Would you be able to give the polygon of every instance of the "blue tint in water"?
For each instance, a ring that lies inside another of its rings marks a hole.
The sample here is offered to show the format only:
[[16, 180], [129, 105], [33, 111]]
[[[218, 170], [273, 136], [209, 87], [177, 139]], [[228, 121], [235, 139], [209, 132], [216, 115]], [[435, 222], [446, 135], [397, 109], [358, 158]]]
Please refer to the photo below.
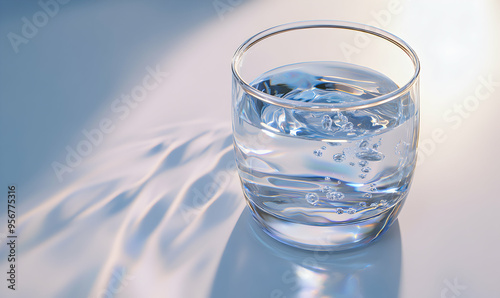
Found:
[[[415, 163], [416, 127], [419, 123], [413, 102], [407, 94], [386, 103], [369, 108], [355, 110], [330, 112], [319, 112], [286, 108], [266, 103], [248, 95], [243, 95], [235, 100], [233, 125], [237, 162], [245, 194], [253, 210], [263, 218], [268, 216], [291, 223], [322, 226], [342, 223], [343, 224], [385, 216], [406, 197]], [[373, 70], [349, 64], [333, 62], [311, 62], [284, 66], [263, 74], [252, 83], [255, 88], [266, 93], [292, 101], [315, 103], [357, 103], [394, 91], [399, 87], [387, 77]], [[407, 144], [404, 150], [394, 150], [399, 144]], [[314, 204], [310, 204], [312, 193], [314, 193]], [[318, 147], [324, 150], [320, 156]], [[325, 143], [334, 147], [324, 147]], [[329, 158], [317, 158], [322, 155]], [[352, 167], [353, 163], [361, 167]]]

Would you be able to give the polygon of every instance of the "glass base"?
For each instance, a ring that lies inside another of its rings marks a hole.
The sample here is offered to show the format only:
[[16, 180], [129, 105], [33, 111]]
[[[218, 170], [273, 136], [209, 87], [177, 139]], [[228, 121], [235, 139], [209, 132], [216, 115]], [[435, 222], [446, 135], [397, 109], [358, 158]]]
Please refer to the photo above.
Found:
[[265, 232], [273, 238], [283, 243], [302, 249], [317, 251], [340, 251], [359, 247], [367, 244], [375, 240], [388, 230], [397, 217], [403, 205], [406, 198], [404, 198], [392, 207], [388, 209], [376, 216], [366, 219], [349, 223], [326, 225], [310, 225], [303, 223], [288, 221], [271, 214], [254, 204], [247, 197], [247, 202], [251, 210], [253, 216]]

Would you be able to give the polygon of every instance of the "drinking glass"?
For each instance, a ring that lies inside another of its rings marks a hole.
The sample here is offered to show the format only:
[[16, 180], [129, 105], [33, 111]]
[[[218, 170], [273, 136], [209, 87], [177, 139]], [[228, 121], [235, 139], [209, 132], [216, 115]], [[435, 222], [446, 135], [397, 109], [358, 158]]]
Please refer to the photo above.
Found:
[[419, 61], [415, 52], [407, 43], [390, 33], [368, 25], [339, 21], [307, 21], [280, 25], [258, 33], [242, 44], [236, 51], [232, 60], [233, 87], [232, 96], [232, 121], [235, 153], [238, 171], [244, 195], [254, 217], [267, 234], [280, 241], [296, 247], [313, 250], [344, 250], [367, 244], [383, 234], [396, 219], [408, 195], [415, 167], [419, 124]]

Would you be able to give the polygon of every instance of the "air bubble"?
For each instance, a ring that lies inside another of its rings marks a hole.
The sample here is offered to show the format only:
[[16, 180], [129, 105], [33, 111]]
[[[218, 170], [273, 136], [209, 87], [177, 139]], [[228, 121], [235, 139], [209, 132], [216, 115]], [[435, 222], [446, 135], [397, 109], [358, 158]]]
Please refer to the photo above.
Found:
[[338, 213], [336, 214], [343, 214], [344, 212], [345, 211], [341, 208], [337, 208], [336, 212]]
[[368, 141], [364, 140], [359, 144], [359, 148], [363, 149], [368, 147], [369, 143]]
[[367, 199], [372, 198], [372, 194], [370, 193], [366, 193], [362, 196], [365, 198], [369, 198]]
[[319, 200], [319, 198], [317, 194], [313, 193], [308, 193], [305, 197], [307, 202], [310, 204], [315, 205], [316, 205], [316, 204]]
[[368, 165], [368, 161], [364, 160], [361, 160], [361, 162], [360, 160], [358, 164], [362, 167], [366, 167], [364, 166]]
[[346, 157], [344, 153], [338, 153], [334, 155], [333, 156], [333, 160], [336, 162], [340, 162], [344, 161]]
[[332, 179], [329, 177], [325, 177], [324, 179], [325, 181], [329, 181]]
[[328, 192], [326, 195], [327, 199], [332, 200], [342, 200], [344, 198], [344, 194], [340, 192]]
[[356, 157], [362, 160], [373, 161], [379, 161], [385, 158], [384, 154], [383, 154], [380, 152], [373, 149], [368, 149], [360, 152], [356, 153]]
[[322, 146], [321, 148], [322, 150], [326, 150], [328, 148], [326, 146]]
[[364, 167], [360, 170], [365, 173], [369, 173], [371, 170], [371, 168], [369, 167]]
[[395, 154], [398, 155], [404, 156], [406, 155], [408, 150], [409, 150], [409, 144], [403, 141], [401, 141], [396, 145], [395, 150]]
[[381, 200], [380, 203], [382, 206], [387, 206], [388, 204], [389, 203], [385, 200]]
[[348, 214], [355, 214], [356, 212], [357, 211], [353, 208], [349, 208], [347, 211]]
[[371, 205], [370, 203], [370, 207], [375, 207], [378, 205], [376, 203], [372, 203]]
[[379, 139], [377, 143], [373, 144], [372, 148], [376, 150], [380, 147], [381, 143], [381, 139]]
[[377, 191], [377, 187], [373, 184], [370, 184], [369, 189], [372, 193], [373, 192]]
[[314, 150], [313, 153], [315, 156], [320, 157], [324, 154], [323, 153], [321, 150]]
[[322, 119], [322, 126], [324, 130], [331, 130], [333, 121], [332, 120], [329, 115], [324, 115]]
[[333, 146], [340, 146], [343, 144], [339, 142], [327, 142], [328, 145]]
[[359, 206], [363, 207], [367, 207], [365, 206], [367, 205], [366, 202], [361, 202], [360, 201]]
[[350, 162], [349, 165], [351, 166], [355, 166], [355, 163], [354, 162]]
[[349, 123], [348, 118], [340, 112], [337, 112], [337, 114], [334, 118], [334, 122], [336, 126], [343, 128]]
[[361, 174], [358, 176], [362, 179], [366, 178], [367, 174], [363, 174], [365, 173]]

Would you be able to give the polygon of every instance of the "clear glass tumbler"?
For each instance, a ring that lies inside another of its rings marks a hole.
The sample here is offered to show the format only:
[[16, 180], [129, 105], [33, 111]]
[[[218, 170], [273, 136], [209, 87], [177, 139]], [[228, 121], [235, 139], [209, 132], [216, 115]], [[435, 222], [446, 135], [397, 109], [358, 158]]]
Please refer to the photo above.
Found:
[[269, 235], [282, 242], [301, 248], [315, 250], [343, 250], [369, 243], [384, 233], [396, 219], [408, 194], [416, 162], [416, 154], [419, 126], [419, 61], [417, 55], [403, 40], [381, 29], [361, 24], [337, 21], [308, 21], [281, 25], [256, 34], [238, 48], [232, 60], [233, 85], [232, 104], [232, 117], [235, 152], [238, 170], [245, 197], [255, 219]]

